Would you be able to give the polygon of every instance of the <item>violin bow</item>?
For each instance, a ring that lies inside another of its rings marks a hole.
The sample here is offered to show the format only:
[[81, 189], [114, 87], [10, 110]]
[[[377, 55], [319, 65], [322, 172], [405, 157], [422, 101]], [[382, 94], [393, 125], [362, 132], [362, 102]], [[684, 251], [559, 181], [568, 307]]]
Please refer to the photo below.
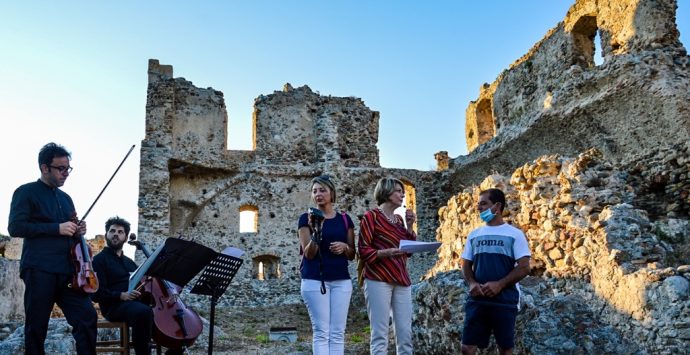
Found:
[[85, 220], [87, 216], [95, 205], [108, 186], [128, 157], [132, 151], [135, 147], [133, 144], [112, 175], [98, 195], [84, 215], [82, 217], [78, 224]]

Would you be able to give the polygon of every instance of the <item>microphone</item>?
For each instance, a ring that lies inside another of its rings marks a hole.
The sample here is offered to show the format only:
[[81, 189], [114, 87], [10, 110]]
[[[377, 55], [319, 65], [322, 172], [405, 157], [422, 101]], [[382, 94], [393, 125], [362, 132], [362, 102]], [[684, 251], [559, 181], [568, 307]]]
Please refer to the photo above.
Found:
[[325, 217], [322, 211], [316, 208], [311, 207], [308, 209], [308, 213], [314, 218], [320, 221], [321, 220], [325, 219]]
[[312, 241], [320, 245], [321, 239], [321, 230], [322, 224], [325, 218], [325, 216], [322, 211], [316, 208], [312, 207], [308, 209], [308, 213], [310, 218], [310, 226], [313, 231], [312, 237]]

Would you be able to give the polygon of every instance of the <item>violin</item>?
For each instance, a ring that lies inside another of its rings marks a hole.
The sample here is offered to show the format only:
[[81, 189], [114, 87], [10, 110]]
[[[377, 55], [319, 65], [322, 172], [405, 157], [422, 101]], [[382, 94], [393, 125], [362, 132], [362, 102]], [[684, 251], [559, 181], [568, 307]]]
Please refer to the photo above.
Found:
[[[71, 259], [75, 267], [75, 273], [73, 276], [72, 282], [68, 284], [68, 287], [88, 293], [93, 293], [97, 292], [99, 285], [96, 273], [93, 269], [91, 261], [93, 256], [93, 252], [81, 233], [77, 230], [74, 237], [78, 239], [78, 243], [71, 249]], [[79, 226], [84, 219], [88, 216], [90, 212], [132, 151], [135, 146], [132, 146], [94, 201], [84, 215], [80, 222], [75, 211], [70, 220]]]
[[[88, 293], [93, 293], [97, 292], [99, 285], [97, 275], [93, 268], [91, 261], [93, 254], [91, 247], [87, 244], [83, 235], [78, 230], [74, 236], [78, 241], [71, 250], [71, 259], [76, 271], [73, 275], [72, 282], [68, 284], [68, 287]], [[78, 220], [76, 212], [74, 212], [70, 220], [78, 225], [82, 222]]]
[[[180, 300], [177, 288], [170, 282], [151, 276], [147, 276], [136, 289], [143, 289], [142, 300], [148, 300], [153, 309], [154, 323], [153, 338], [157, 344], [170, 349], [178, 349], [191, 346], [203, 330], [203, 324], [199, 315], [188, 307]], [[151, 253], [145, 245], [136, 239], [136, 235], [132, 233], [129, 238], [128, 244], [133, 245], [144, 253], [145, 257], [150, 257]]]

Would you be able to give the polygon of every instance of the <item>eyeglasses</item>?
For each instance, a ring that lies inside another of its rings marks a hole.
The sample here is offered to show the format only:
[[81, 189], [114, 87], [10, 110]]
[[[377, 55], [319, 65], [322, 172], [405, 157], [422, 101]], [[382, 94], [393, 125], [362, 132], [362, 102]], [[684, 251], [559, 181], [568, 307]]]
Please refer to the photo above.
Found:
[[56, 169], [60, 172], [58, 173], [64, 174], [65, 172], [70, 173], [73, 169], [74, 168], [70, 166], [64, 167], [66, 166], [51, 166], [49, 165], [50, 168]]

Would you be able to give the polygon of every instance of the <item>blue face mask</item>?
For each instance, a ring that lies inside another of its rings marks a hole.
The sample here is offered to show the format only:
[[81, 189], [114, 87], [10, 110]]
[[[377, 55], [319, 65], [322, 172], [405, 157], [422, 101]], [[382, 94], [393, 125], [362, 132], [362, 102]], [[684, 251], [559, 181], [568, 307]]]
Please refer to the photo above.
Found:
[[492, 219], [493, 220], [496, 215], [491, 210], [492, 206], [491, 207], [485, 210], [480, 213], [480, 217], [485, 223], [489, 223]]

